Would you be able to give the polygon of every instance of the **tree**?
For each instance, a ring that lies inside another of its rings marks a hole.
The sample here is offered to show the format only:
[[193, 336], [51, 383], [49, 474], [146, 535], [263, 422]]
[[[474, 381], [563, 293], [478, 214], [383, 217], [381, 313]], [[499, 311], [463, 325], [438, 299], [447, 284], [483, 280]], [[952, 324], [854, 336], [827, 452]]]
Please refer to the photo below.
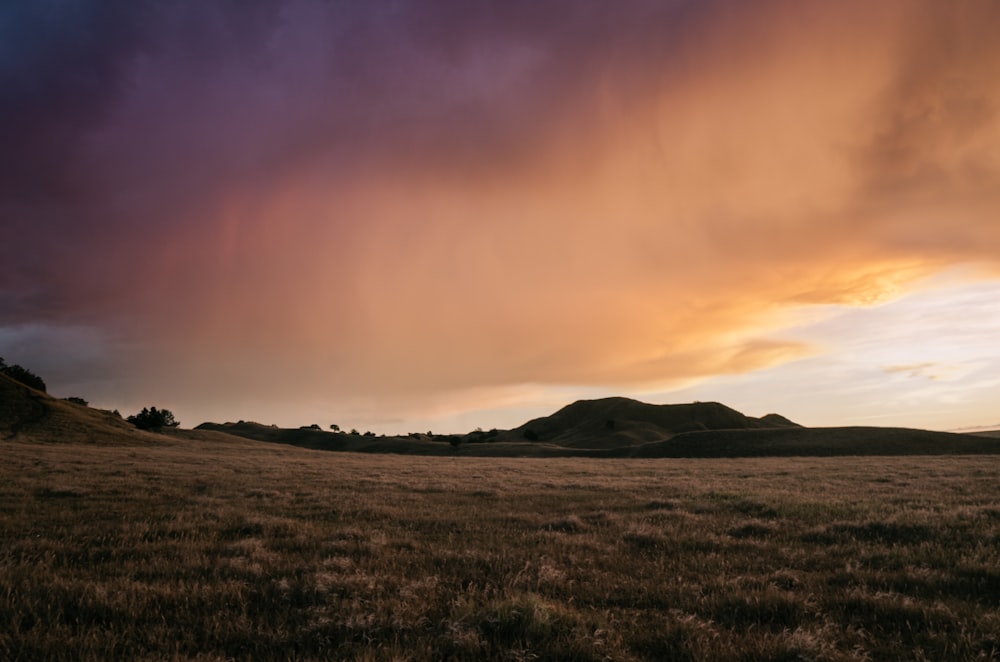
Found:
[[158, 430], [164, 427], [177, 427], [180, 423], [174, 419], [174, 415], [169, 410], [163, 409], [159, 410], [154, 406], [149, 408], [145, 408], [138, 414], [129, 416], [126, 420], [140, 429], [147, 430]]
[[79, 397], [72, 396], [65, 398], [66, 401], [83, 406], [89, 406], [89, 402], [83, 398]]
[[44, 392], [46, 392], [47, 388], [45, 383], [40, 377], [29, 370], [17, 364], [9, 366], [4, 365], [2, 358], [0, 360], [0, 371], [12, 379], [31, 388]]
[[341, 430], [339, 425], [335, 424], [330, 424], [330, 429], [335, 432], [340, 432]]

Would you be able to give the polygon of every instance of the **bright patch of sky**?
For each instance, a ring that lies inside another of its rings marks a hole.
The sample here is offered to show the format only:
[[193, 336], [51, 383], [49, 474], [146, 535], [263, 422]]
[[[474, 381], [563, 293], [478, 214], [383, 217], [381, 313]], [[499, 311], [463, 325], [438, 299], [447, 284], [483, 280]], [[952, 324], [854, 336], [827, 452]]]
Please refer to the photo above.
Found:
[[823, 319], [792, 330], [789, 336], [818, 346], [819, 355], [744, 375], [715, 378], [684, 389], [650, 396], [657, 401], [720, 400], [752, 416], [777, 411], [803, 424], [815, 426], [856, 425], [902, 426], [935, 429], [1000, 425], [1000, 281], [966, 282], [952, 274], [932, 280], [920, 291], [871, 308], [827, 307], [817, 310]]

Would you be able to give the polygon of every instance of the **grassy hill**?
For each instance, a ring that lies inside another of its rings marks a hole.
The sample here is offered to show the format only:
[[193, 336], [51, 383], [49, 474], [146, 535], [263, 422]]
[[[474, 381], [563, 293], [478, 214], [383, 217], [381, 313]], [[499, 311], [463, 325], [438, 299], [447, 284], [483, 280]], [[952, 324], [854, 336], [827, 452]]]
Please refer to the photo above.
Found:
[[0, 441], [20, 441], [49, 444], [62, 443], [76, 443], [100, 445], [169, 445], [187, 441], [246, 442], [244, 438], [213, 431], [170, 429], [157, 432], [139, 430], [115, 412], [94, 408], [58, 398], [31, 388], [0, 374]]
[[182, 441], [207, 441], [232, 442], [238, 439], [281, 444], [314, 450], [440, 456], [507, 457], [681, 458], [790, 456], [1000, 454], [1000, 438], [983, 434], [960, 434], [896, 428], [856, 427], [828, 428], [804, 428], [775, 413], [755, 419], [719, 403], [697, 403], [673, 405], [651, 405], [623, 397], [580, 401], [510, 430], [451, 435], [415, 434], [391, 437], [352, 434], [309, 428], [283, 428], [251, 422], [205, 423], [193, 430], [165, 429], [162, 433], [138, 430], [115, 413], [57, 399], [0, 375], [0, 439], [13, 439], [44, 443], [72, 442], [121, 445], [176, 443]]
[[0, 374], [0, 439], [26, 439], [38, 442], [75, 442], [102, 443], [155, 442], [157, 436], [141, 432], [113, 412], [96, 409], [53, 397], [45, 393], [31, 388]]
[[517, 457], [670, 458], [790, 456], [1000, 454], [1000, 438], [909, 429], [867, 427], [805, 428], [775, 413], [755, 419], [719, 403], [653, 405], [625, 398], [577, 401], [550, 415], [534, 419], [512, 430], [470, 433], [465, 435], [434, 435], [414, 434], [402, 437], [378, 437], [329, 432], [310, 428], [290, 429], [245, 422], [220, 424], [204, 423], [197, 430], [214, 431], [256, 440], [321, 450], [420, 455], [456, 455], [486, 457]]
[[529, 421], [500, 438], [519, 438], [546, 442], [569, 448], [588, 449], [616, 449], [665, 440], [681, 433], [708, 430], [740, 430], [757, 429], [774, 426], [784, 427], [797, 425], [773, 413], [768, 420], [749, 417], [731, 408], [716, 402], [667, 405], [653, 405], [622, 397], [613, 397], [594, 400], [582, 400], [569, 405], [551, 415]]

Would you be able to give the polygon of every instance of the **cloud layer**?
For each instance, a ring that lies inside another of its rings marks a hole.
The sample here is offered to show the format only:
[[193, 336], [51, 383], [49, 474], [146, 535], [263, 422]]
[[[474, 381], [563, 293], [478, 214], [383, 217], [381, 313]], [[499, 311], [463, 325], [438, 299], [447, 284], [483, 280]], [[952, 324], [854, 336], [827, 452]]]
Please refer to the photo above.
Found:
[[[509, 2], [355, 4], [284, 0], [246, 3], [41, 3], [3, 11], [5, 62], [0, 97], [0, 211], [0, 326], [23, 347], [43, 352], [43, 338], [79, 330], [81, 355], [105, 354], [104, 372], [133, 376], [129, 393], [230, 406], [235, 402], [358, 402], [403, 415], [444, 401], [477, 402], [521, 384], [647, 388], [760, 369], [825, 350], [786, 333], [812, 305], [870, 305], [892, 299], [949, 265], [976, 263], [995, 274], [1000, 246], [999, 8], [992, 2], [911, 3]], [[82, 381], [66, 369], [49, 383]]]

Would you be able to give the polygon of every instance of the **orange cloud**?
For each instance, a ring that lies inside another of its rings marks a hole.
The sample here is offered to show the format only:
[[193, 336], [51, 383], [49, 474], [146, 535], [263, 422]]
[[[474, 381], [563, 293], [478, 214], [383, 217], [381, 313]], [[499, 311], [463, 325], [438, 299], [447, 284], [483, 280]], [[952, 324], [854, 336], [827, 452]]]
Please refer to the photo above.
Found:
[[468, 388], [491, 394], [517, 384], [657, 386], [756, 370], [821, 351], [782, 337], [804, 306], [878, 304], [918, 286], [921, 279], [955, 263], [993, 261], [1000, 252], [1000, 91], [994, 77], [1000, 63], [997, 3], [960, 4], [783, 3], [734, 6], [681, 36], [669, 62], [650, 62], [628, 52], [592, 68], [590, 84], [575, 87], [564, 102], [553, 96], [545, 117], [500, 158], [480, 158], [461, 130], [401, 145], [402, 156], [361, 159], [350, 174], [304, 155], [271, 173], [266, 190], [236, 186], [197, 212], [193, 224], [215, 231], [169, 237], [160, 256], [146, 265], [161, 293], [183, 294], [185, 313], [156, 318], [163, 368], [193, 353], [196, 365], [177, 377], [212, 394], [231, 386], [251, 391], [316, 393], [394, 403], [440, 401]]

